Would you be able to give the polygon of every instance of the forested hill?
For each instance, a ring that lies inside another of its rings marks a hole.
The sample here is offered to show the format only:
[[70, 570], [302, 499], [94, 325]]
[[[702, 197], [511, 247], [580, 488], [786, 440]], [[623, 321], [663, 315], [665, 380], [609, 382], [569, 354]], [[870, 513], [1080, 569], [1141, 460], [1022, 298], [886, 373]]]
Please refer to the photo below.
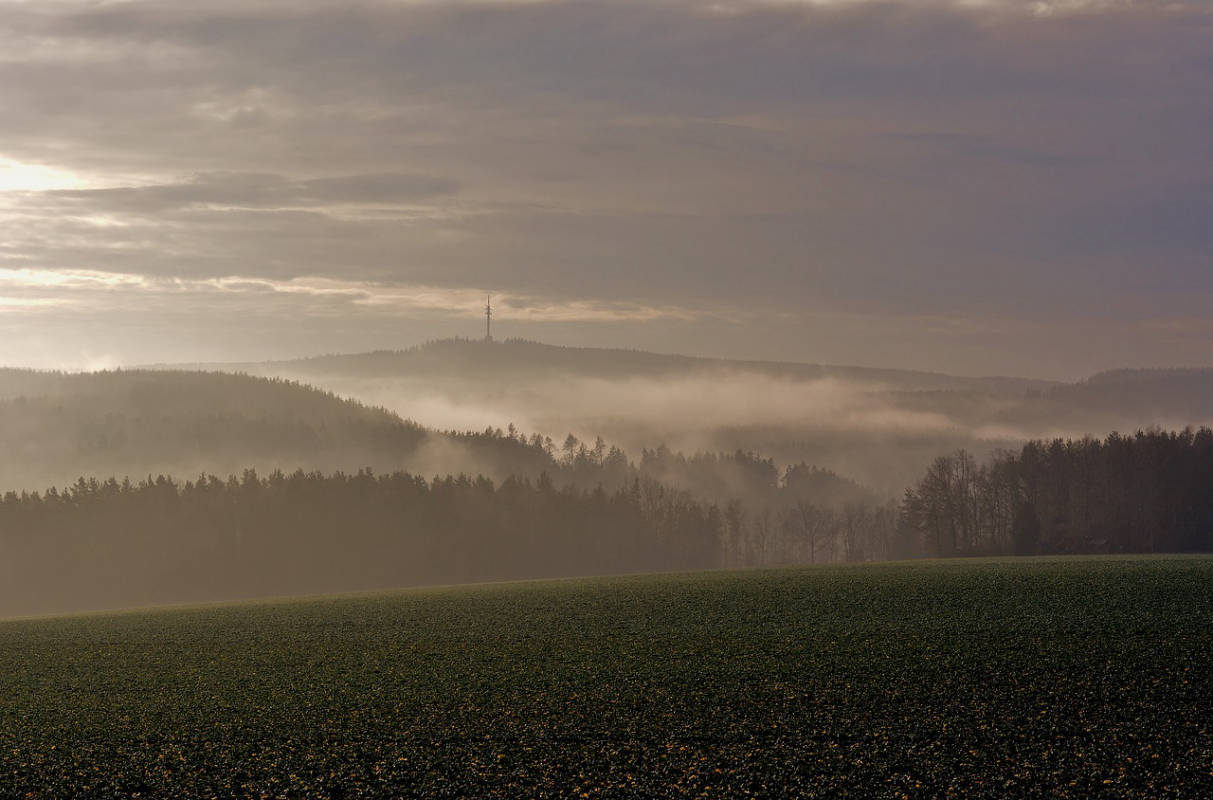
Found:
[[106, 413], [116, 411], [158, 415], [239, 414], [254, 416], [273, 415], [314, 422], [342, 419], [354, 419], [371, 422], [400, 421], [394, 413], [341, 399], [330, 393], [287, 380], [261, 378], [238, 373], [182, 371], [119, 370], [78, 373], [16, 369], [0, 369], [0, 401], [43, 401], [74, 412], [94, 411]]
[[1179, 429], [1213, 424], [1213, 370], [1118, 370], [1068, 384], [1017, 378], [960, 377], [904, 370], [699, 358], [615, 349], [564, 347], [519, 340], [496, 342], [462, 339], [433, 342], [410, 349], [229, 366], [258, 374], [299, 380], [413, 417], [431, 427], [481, 430], [513, 423], [557, 437], [571, 431], [583, 438], [603, 437], [634, 453], [663, 443], [676, 450], [757, 451], [784, 463], [805, 462], [825, 467], [891, 494], [900, 494], [937, 455], [963, 448], [983, 457], [1033, 438], [1077, 437], [1160, 427]]
[[190, 475], [205, 471], [226, 473], [252, 466], [262, 468], [356, 469], [362, 466], [400, 467], [408, 456], [417, 454], [434, 435], [395, 414], [289, 381], [234, 374], [161, 371], [120, 371], [77, 374], [0, 369], [0, 488], [35, 488], [68, 483], [83, 474], [147, 475], [162, 472]]
[[1213, 368], [1192, 369], [1126, 369], [1101, 372], [1081, 382], [1051, 388], [1034, 397], [1042, 413], [1047, 408], [1081, 410], [1089, 414], [1107, 413], [1114, 410], [1123, 413], [1150, 414], [1167, 417], [1158, 421], [1165, 425], [1199, 424], [1213, 421]]
[[263, 374], [326, 375], [339, 378], [428, 377], [439, 379], [463, 378], [471, 381], [513, 379], [540, 379], [558, 376], [577, 378], [673, 378], [725, 372], [738, 372], [799, 381], [834, 378], [881, 384], [909, 390], [945, 389], [950, 390], [1017, 391], [1040, 389], [1053, 385], [1048, 381], [1011, 377], [964, 377], [923, 371], [771, 361], [725, 359], [666, 354], [626, 349], [560, 346], [520, 339], [488, 342], [471, 339], [447, 339], [399, 350], [382, 350], [357, 354], [327, 355], [284, 361], [219, 365], [193, 365], [208, 368], [238, 369]]
[[1097, 434], [1114, 427], [1129, 429], [1156, 424], [1164, 426], [1202, 425], [1213, 421], [1213, 368], [1112, 369], [1071, 383], [1004, 376], [970, 377], [909, 370], [780, 362], [703, 358], [618, 349], [557, 346], [518, 339], [501, 342], [449, 338], [406, 349], [237, 365], [251, 373], [291, 377], [347, 379], [401, 378], [408, 380], [456, 381], [484, 387], [549, 379], [660, 380], [704, 376], [719, 378], [730, 375], [760, 376], [798, 384], [826, 379], [842, 381], [886, 398], [892, 407], [910, 409], [934, 408], [954, 416], [959, 424], [1003, 424], [1041, 428], [1074, 428], [1082, 419], [1094, 417], [1089, 433]]
[[756, 507], [783, 503], [787, 492], [831, 506], [871, 500], [870, 491], [831, 472], [798, 464], [784, 471], [771, 460], [747, 452], [682, 454], [660, 446], [629, 454], [600, 440], [585, 444], [568, 435], [557, 442], [536, 432], [526, 436], [517, 430], [439, 431], [425, 428], [394, 413], [287, 380], [217, 372], [135, 370], [77, 374], [0, 369], [0, 490], [33, 490], [72, 484], [82, 474], [142, 477], [158, 475], [238, 474], [250, 468], [262, 471], [408, 470], [420, 475], [467, 474], [502, 480], [511, 477], [537, 479], [545, 473], [555, 484], [616, 490], [640, 479], [659, 481], [709, 502], [739, 501]]

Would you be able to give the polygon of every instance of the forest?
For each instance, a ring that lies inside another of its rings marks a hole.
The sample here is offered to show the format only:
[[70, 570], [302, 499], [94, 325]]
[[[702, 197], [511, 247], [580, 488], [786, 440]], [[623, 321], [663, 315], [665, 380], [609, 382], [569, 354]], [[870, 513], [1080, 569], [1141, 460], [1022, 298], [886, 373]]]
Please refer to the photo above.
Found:
[[904, 539], [913, 542], [913, 551], [941, 557], [984, 554], [1143, 553], [1208, 551], [1213, 548], [1213, 430], [1203, 427], [1195, 431], [1140, 431], [1131, 436], [1113, 433], [1102, 440], [1091, 438], [1026, 442], [1018, 452], [1002, 452], [983, 465], [965, 451], [935, 459], [917, 486], [906, 491], [901, 507], [898, 527]]
[[81, 478], [67, 488], [5, 493], [0, 500], [0, 613], [375, 588], [402, 585], [886, 558], [895, 524], [892, 505], [878, 506], [869, 491], [826, 470], [799, 464], [780, 471], [772, 461], [749, 453], [684, 455], [657, 447], [633, 462], [620, 449], [567, 437], [559, 449], [546, 437], [490, 429], [480, 433], [447, 434], [455, 441], [510, 454], [513, 462], [536, 470], [534, 479], [523, 473], [501, 480], [464, 474], [426, 477], [410, 473], [274, 471], [261, 478], [253, 468], [223, 479], [207, 474], [185, 481], [163, 475], [138, 480]]
[[[549, 480], [510, 479], [498, 484], [485, 477], [451, 476], [429, 480], [406, 473], [274, 473], [262, 478], [250, 470], [223, 481], [211, 475], [183, 482], [162, 476], [137, 482], [83, 479], [65, 490], [6, 495], [0, 502], [0, 614], [80, 607], [289, 594], [518, 578], [708, 568], [726, 563], [741, 521], [739, 511], [706, 506], [654, 482], [637, 480], [626, 490], [558, 488]], [[23, 606], [32, 597], [40, 606]]]
[[[900, 503], [882, 502], [832, 473], [801, 464], [780, 472], [772, 462], [749, 454], [684, 456], [663, 450], [645, 452], [635, 464], [619, 449], [567, 439], [562, 453], [550, 454], [548, 441], [501, 433], [518, 447], [549, 456], [555, 471], [497, 481], [484, 476], [450, 475], [428, 479], [405, 472], [245, 472], [223, 479], [208, 474], [184, 482], [164, 475], [139, 481], [85, 478], [62, 490], [5, 493], [0, 502], [0, 613], [27, 613], [84, 607], [369, 589], [393, 586], [600, 574], [974, 555], [1209, 551], [1213, 545], [1213, 430], [1152, 431], [1103, 439], [1033, 441], [980, 465], [966, 452], [938, 458]], [[748, 499], [712, 502], [678, 485], [733, 492]]]
[[[788, 462], [744, 448], [682, 452], [663, 445], [628, 451], [597, 436], [591, 441], [489, 426], [481, 431], [431, 430], [385, 409], [285, 379], [212, 372], [133, 370], [77, 375], [0, 370], [0, 487], [0, 614], [438, 583], [593, 574], [983, 555], [1200, 551], [1213, 549], [1213, 432], [1206, 428], [1067, 439], [1034, 439], [1019, 447], [980, 454], [963, 448], [933, 458], [899, 498], [803, 460]], [[1116, 385], [1147, 385], [1175, 374], [1115, 376]]]

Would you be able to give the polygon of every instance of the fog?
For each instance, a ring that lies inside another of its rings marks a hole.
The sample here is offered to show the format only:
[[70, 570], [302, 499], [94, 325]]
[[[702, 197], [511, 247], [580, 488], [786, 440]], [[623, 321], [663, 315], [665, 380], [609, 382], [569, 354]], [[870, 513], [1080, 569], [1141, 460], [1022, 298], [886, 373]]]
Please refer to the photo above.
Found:
[[[1119, 371], [1070, 384], [803, 364], [722, 361], [630, 351], [556, 347], [533, 342], [445, 340], [409, 350], [322, 357], [293, 362], [69, 374], [0, 369], [0, 583], [0, 614], [428, 583], [632, 571], [869, 560], [930, 554], [1001, 553], [1029, 546], [1013, 535], [1024, 496], [1013, 455], [1030, 439], [1197, 425], [1213, 420], [1213, 370]], [[963, 478], [941, 485], [966, 487], [990, 509], [972, 543], [940, 551], [939, 514], [909, 515], [899, 502], [909, 487], [942, 509], [951, 507], [928, 478], [946, 453], [969, 452], [945, 462]], [[1144, 545], [1088, 515], [1082, 540], [1051, 510], [1043, 535], [1050, 552], [1097, 552], [1111, 540], [1124, 547], [1195, 541], [1189, 533], [1156, 527]], [[1138, 461], [1164, 446], [1199, 465], [1213, 433], [1144, 440], [1137, 445]], [[1126, 463], [1108, 450], [1106, 475], [1132, 486]], [[972, 479], [983, 463], [1002, 464], [997, 480]], [[1029, 465], [1037, 479], [1052, 485], [1050, 473]], [[1079, 475], [1084, 462], [1077, 457], [1067, 469]]]
[[687, 441], [721, 427], [763, 425], [791, 425], [805, 429], [848, 430], [875, 433], [939, 433], [955, 429], [955, 423], [939, 412], [896, 410], [883, 395], [887, 387], [828, 378], [814, 381], [795, 381], [736, 371], [689, 378], [608, 380], [579, 378], [481, 388], [479, 398], [460, 394], [471, 386], [443, 388], [407, 380], [325, 381], [326, 388], [392, 410], [437, 428], [472, 429], [514, 423], [525, 429], [549, 432], [571, 432], [585, 438], [638, 425], [665, 432], [671, 441]]
[[1184, 428], [1213, 422], [1213, 379], [1208, 371], [1124, 371], [1069, 385], [1012, 378], [963, 378], [937, 374], [791, 364], [723, 361], [582, 348], [555, 348], [528, 342], [497, 343], [446, 341], [407, 351], [251, 365], [244, 368], [312, 383], [343, 396], [388, 409], [428, 427], [456, 430], [515, 427], [549, 436], [559, 443], [569, 433], [586, 442], [600, 437], [633, 455], [662, 445], [684, 452], [749, 450], [774, 459], [781, 465], [803, 462], [831, 469], [889, 495], [898, 495], [938, 455], [963, 448], [981, 457], [1035, 438], [1102, 436], [1113, 430], [1129, 432], [1150, 427]]
[[774, 460], [779, 469], [802, 462], [831, 470], [893, 498], [918, 479], [934, 457], [963, 448], [982, 458], [1034, 438], [1099, 436], [1154, 427], [1177, 429], [1213, 423], [1213, 372], [1199, 370], [1121, 371], [1068, 385], [1014, 378], [969, 378], [927, 373], [770, 362], [735, 362], [628, 351], [559, 347], [524, 341], [494, 342], [446, 340], [407, 350], [256, 364], [224, 365], [222, 369], [297, 381], [332, 394], [220, 374], [119, 372], [72, 376], [12, 371], [0, 383], [5, 410], [0, 426], [7, 453], [0, 460], [0, 478], [5, 489], [35, 489], [72, 482], [81, 475], [221, 474], [255, 470], [407, 470], [424, 475], [483, 474], [499, 481], [519, 472], [533, 476], [549, 468], [548, 457], [508, 443], [448, 434], [502, 430], [551, 438], [558, 452], [567, 435], [622, 448], [632, 461], [661, 446], [687, 454], [743, 451]]
[[[607, 379], [575, 378], [486, 386], [468, 381], [441, 383], [403, 379], [314, 379], [325, 389], [391, 410], [432, 428], [460, 430], [506, 429], [511, 423], [524, 432], [539, 432], [561, 442], [568, 433], [590, 443], [599, 436], [633, 454], [662, 445], [688, 453], [739, 448], [777, 456], [784, 464], [804, 460], [821, 466], [838, 468], [861, 481], [895, 491], [897, 475], [913, 475], [922, 466], [915, 457], [902, 455], [906, 449], [946, 450], [957, 443], [986, 441], [993, 447], [1028, 437], [1032, 432], [1003, 429], [996, 438], [968, 422], [937, 411], [899, 408], [883, 386], [835, 379], [796, 381], [749, 373], [723, 373], [696, 377]], [[433, 463], [458, 463], [458, 457], [437, 452]], [[905, 458], [904, 471], [891, 469], [888, 462]]]

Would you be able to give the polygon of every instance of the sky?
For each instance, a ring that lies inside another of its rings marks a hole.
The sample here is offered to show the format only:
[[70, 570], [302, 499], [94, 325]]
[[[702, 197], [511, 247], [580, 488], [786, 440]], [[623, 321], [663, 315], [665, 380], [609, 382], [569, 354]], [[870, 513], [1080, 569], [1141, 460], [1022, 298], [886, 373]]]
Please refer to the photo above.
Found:
[[498, 336], [696, 354], [1071, 379], [1116, 366], [1213, 366], [1213, 3], [1097, 0], [926, 2], [731, 0], [483, 0], [112, 1], [0, 0], [0, 364], [79, 369], [157, 362], [252, 360], [403, 347], [434, 338], [482, 335], [484, 293], [493, 293]]

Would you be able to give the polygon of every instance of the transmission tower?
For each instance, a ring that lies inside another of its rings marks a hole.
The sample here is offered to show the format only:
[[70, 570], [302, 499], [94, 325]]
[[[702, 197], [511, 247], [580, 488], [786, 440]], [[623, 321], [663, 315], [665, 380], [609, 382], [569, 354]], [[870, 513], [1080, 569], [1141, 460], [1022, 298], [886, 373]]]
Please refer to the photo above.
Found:
[[486, 331], [485, 342], [492, 342], [491, 327], [492, 310], [491, 305], [491, 294], [486, 296], [486, 304], [485, 308], [486, 322]]

